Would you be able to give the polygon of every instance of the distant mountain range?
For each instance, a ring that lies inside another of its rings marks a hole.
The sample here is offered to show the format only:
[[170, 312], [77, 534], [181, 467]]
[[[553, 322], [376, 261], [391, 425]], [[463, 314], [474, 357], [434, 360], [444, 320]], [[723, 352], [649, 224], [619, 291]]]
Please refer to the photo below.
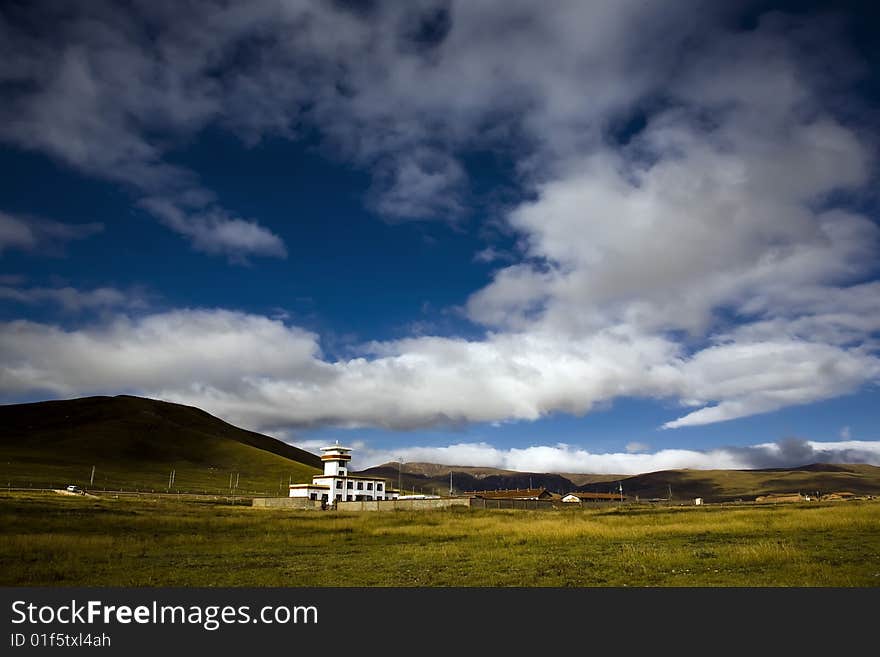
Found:
[[406, 492], [448, 493], [452, 474], [452, 486], [455, 492], [543, 487], [559, 494], [571, 492], [617, 492], [622, 488], [627, 498], [688, 500], [701, 496], [707, 501], [753, 500], [757, 496], [771, 493], [800, 492], [804, 494], [848, 491], [857, 494], [880, 495], [880, 467], [862, 464], [811, 464], [789, 469], [733, 470], [669, 470], [629, 476], [609, 475], [533, 473], [487, 468], [419, 463], [388, 463], [362, 471], [366, 474], [382, 476], [397, 482], [399, 477]]
[[[270, 437], [233, 426], [195, 407], [124, 395], [0, 406], [0, 487], [57, 487], [73, 484], [93, 488], [227, 493], [231, 488], [243, 495], [286, 495], [288, 482], [307, 482], [321, 467], [320, 457]], [[562, 473], [530, 473], [492, 468], [421, 463], [388, 463], [363, 470], [362, 474], [385, 477], [406, 492], [448, 494], [451, 480], [453, 492], [543, 487], [554, 492], [618, 492], [621, 486], [626, 497], [643, 499], [668, 498], [685, 501], [700, 496], [708, 501], [745, 500], [769, 493], [800, 492], [805, 493], [847, 491], [858, 494], [880, 495], [880, 468], [868, 465], [812, 464], [790, 469], [741, 470], [671, 470], [630, 476]]]

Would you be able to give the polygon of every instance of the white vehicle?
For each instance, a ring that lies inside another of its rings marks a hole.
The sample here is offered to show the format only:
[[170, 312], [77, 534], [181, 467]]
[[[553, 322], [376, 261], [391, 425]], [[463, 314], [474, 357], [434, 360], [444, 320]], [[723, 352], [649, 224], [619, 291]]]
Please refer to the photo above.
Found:
[[81, 493], [82, 491], [79, 486], [73, 485], [69, 485], [65, 488], [68, 492], [77, 493]]

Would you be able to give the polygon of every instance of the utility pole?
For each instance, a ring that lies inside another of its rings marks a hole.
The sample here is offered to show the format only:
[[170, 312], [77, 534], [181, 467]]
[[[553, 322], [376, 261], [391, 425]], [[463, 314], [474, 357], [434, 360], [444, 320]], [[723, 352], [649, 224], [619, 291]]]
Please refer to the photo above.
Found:
[[622, 486], [622, 482], [619, 482], [619, 490], [620, 496], [620, 500], [622, 503], [624, 499]]
[[94, 478], [95, 472], [95, 466], [93, 465], [91, 470], [90, 481], [89, 483], [90, 487], [93, 485]]
[[672, 499], [672, 495], [671, 484], [667, 484], [668, 492], [668, 500], [671, 501]]
[[402, 457], [398, 457], [399, 472], [398, 485], [398, 489], [402, 495]]
[[452, 496], [453, 492], [453, 474], [451, 469], [450, 471], [450, 478], [449, 491], [449, 495]]

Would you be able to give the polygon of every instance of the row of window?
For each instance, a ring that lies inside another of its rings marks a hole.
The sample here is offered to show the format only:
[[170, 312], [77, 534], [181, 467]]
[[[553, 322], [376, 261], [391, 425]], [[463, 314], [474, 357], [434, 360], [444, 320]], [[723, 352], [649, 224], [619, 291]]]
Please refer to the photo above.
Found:
[[[371, 501], [376, 500], [384, 500], [387, 498], [381, 497], [375, 497], [364, 495], [359, 495], [348, 501], [358, 501], [367, 500]], [[309, 498], [316, 502], [319, 498], [317, 493], [310, 493]], [[320, 494], [320, 500], [325, 502], [328, 501], [328, 494]], [[335, 496], [336, 501], [343, 501], [343, 495], [337, 493]]]
[[[336, 502], [343, 502], [348, 501], [359, 502], [365, 500], [373, 501], [377, 500], [381, 501], [387, 499], [383, 497], [374, 497], [371, 495], [348, 495], [343, 499], [342, 493], [336, 493]], [[318, 493], [309, 493], [309, 499], [317, 501], [318, 499]], [[328, 497], [327, 493], [323, 493], [320, 498], [322, 502], [326, 502]]]
[[[364, 490], [364, 481], [357, 481], [357, 490]], [[373, 490], [373, 482], [366, 482], [366, 490]], [[383, 491], [383, 483], [376, 483], [376, 491]], [[350, 490], [353, 489], [353, 484], [356, 483], [348, 480], [346, 488]], [[342, 480], [336, 480], [336, 488], [341, 490], [342, 486]]]
[[367, 495], [348, 496], [347, 499], [344, 500], [342, 494], [336, 494], [336, 501], [381, 501], [386, 499], [383, 497], [375, 497]]

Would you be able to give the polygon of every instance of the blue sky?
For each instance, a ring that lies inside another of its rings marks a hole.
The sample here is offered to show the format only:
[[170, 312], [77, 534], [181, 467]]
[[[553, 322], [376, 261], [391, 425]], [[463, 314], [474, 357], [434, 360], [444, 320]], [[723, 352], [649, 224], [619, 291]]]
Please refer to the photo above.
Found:
[[9, 403], [100, 394], [138, 394], [196, 405], [234, 423], [312, 448], [336, 438], [358, 446], [362, 466], [397, 458], [536, 469], [625, 472], [668, 467], [753, 467], [821, 460], [880, 462], [878, 435], [880, 298], [877, 172], [878, 53], [876, 12], [854, 3], [683, 2], [555, 3], [550, 10], [527, 2], [426, 2], [414, 3], [256, 2], [233, 8], [217, 3], [9, 3], [0, 12], [0, 321], [0, 402]]

